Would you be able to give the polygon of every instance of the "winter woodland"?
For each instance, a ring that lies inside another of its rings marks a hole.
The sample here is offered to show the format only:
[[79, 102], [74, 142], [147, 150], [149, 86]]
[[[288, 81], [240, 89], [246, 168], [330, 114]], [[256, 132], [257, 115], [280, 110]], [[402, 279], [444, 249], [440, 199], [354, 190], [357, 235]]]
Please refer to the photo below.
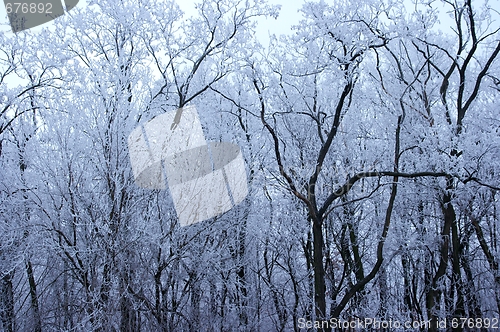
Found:
[[[370, 318], [387, 321], [431, 321], [430, 326], [405, 330], [437, 331], [439, 321], [471, 318], [453, 330], [484, 330], [500, 316], [500, 24], [499, 1], [444, 0], [385, 1], [306, 1], [290, 35], [272, 36], [268, 45], [261, 45], [254, 32], [259, 18], [279, 16], [279, 8], [258, 0], [202, 0], [194, 16], [184, 15], [174, 1], [105, 0], [78, 7], [55, 21], [55, 29], [0, 36], [0, 331], [263, 331], [348, 330], [324, 323]], [[196, 105], [207, 140], [238, 143], [245, 159], [249, 193], [245, 200], [226, 214], [181, 228], [168, 190], [140, 189], [134, 182], [126, 139], [134, 128], [160, 114], [186, 105]]]

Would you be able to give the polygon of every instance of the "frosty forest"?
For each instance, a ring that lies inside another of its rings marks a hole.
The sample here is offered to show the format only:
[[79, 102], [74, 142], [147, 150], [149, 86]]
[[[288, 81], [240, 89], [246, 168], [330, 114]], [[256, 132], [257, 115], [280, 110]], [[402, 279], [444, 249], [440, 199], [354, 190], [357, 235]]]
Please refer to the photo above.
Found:
[[[375, 318], [381, 321], [430, 322], [427, 326], [400, 327], [409, 331], [439, 331], [439, 322], [446, 319], [448, 331], [482, 331], [500, 324], [500, 158], [500, 2], [463, 0], [361, 1], [306, 1], [290, 35], [271, 37], [269, 45], [261, 45], [254, 32], [259, 18], [275, 19], [280, 9], [261, 0], [201, 0], [194, 16], [183, 15], [175, 1], [105, 0], [79, 7], [55, 21], [55, 29], [0, 36], [0, 331], [324, 331], [349, 330], [331, 323]], [[168, 190], [140, 189], [134, 182], [126, 140], [134, 128], [160, 114], [189, 105], [197, 106], [206, 139], [237, 143], [245, 161], [249, 193], [244, 201], [223, 215], [181, 228]], [[358, 331], [381, 329], [357, 326]]]

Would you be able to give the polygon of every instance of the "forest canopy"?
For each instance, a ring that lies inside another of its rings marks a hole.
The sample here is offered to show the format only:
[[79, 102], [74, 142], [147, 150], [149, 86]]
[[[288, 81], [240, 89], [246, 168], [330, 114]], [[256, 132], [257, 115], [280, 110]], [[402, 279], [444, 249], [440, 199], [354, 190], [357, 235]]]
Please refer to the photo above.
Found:
[[[201, 0], [194, 15], [185, 15], [174, 1], [104, 0], [75, 8], [54, 22], [54, 28], [0, 35], [0, 331], [255, 331], [348, 330], [335, 322], [375, 321], [413, 322], [404, 329], [437, 331], [443, 321], [456, 331], [493, 327], [500, 314], [499, 226], [500, 152], [500, 1], [459, 0], [371, 1], [306, 1], [300, 11], [301, 17], [289, 35], [271, 36], [268, 45], [262, 45], [255, 28], [263, 18], [277, 18], [280, 9], [261, 0]], [[241, 149], [248, 181], [248, 196], [227, 213], [181, 228], [170, 190], [141, 188], [134, 181], [127, 140], [132, 131], [157, 116], [188, 106], [196, 106], [206, 140], [236, 143]]]

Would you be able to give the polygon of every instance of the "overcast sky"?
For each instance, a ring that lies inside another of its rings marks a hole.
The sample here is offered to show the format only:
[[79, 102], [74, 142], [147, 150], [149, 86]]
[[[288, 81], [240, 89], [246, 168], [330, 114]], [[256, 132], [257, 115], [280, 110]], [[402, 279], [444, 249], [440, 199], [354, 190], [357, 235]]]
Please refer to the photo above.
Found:
[[[271, 18], [259, 20], [257, 35], [263, 45], [267, 45], [269, 38], [268, 39], [269, 34], [275, 34], [277, 35], [289, 33], [292, 25], [297, 24], [300, 17], [298, 10], [304, 2], [304, 0], [268, 0], [269, 4], [282, 5], [278, 19]], [[188, 15], [195, 14], [194, 4], [200, 0], [178, 0], [177, 2], [183, 11]], [[0, 31], [7, 33], [11, 33], [6, 14], [5, 7], [0, 4], [0, 24], [2, 24]], [[36, 31], [53, 24], [49, 22], [38, 27], [31, 29], [31, 31]], [[87, 4], [85, 0], [80, 0], [78, 6], [79, 7], [83, 7]]]
[[[268, 3], [275, 5], [282, 5], [278, 19], [270, 18], [267, 19], [261, 18], [258, 23], [257, 30], [257, 36], [263, 46], [268, 46], [269, 40], [269, 35], [274, 34], [278, 36], [282, 34], [288, 34], [292, 25], [296, 25], [300, 19], [301, 16], [298, 10], [306, 0], [268, 0]], [[0, 32], [9, 35], [13, 34], [10, 28], [5, 8], [1, 3], [0, 6]], [[176, 1], [187, 16], [196, 14], [195, 5], [196, 2], [200, 2], [201, 0], [180, 0]], [[46, 27], [50, 28], [54, 23], [49, 22], [40, 26], [30, 29], [30, 31], [35, 32], [40, 31]], [[11, 80], [7, 78], [6, 82], [17, 85], [22, 83], [19, 79]], [[80, 0], [77, 6], [82, 8], [86, 6], [87, 2], [86, 0]]]
[[[297, 11], [304, 5], [305, 0], [268, 0], [269, 4], [281, 5], [281, 10], [277, 19], [271, 18], [263, 18], [259, 19], [257, 29], [257, 36], [263, 46], [268, 46], [269, 39], [269, 35], [274, 34], [278, 36], [282, 34], [289, 34], [291, 26], [297, 24], [301, 18], [301, 14]], [[177, 0], [177, 2], [186, 15], [189, 16], [196, 14], [195, 3], [203, 0]], [[8, 36], [13, 34], [8, 23], [5, 7], [0, 4], [0, 33], [6, 33]], [[449, 26], [453, 23], [446, 13], [440, 13], [445, 15], [440, 16], [441, 24], [437, 26], [449, 32]], [[50, 22], [29, 30], [33, 32], [39, 31], [45, 27], [50, 28], [53, 24]], [[87, 0], [80, 0], [77, 7], [84, 8], [87, 4]], [[499, 4], [500, 0], [491, 0], [492, 4]], [[478, 0], [479, 4], [484, 3], [484, 0]], [[327, 0], [328, 3], [336, 0]], [[409, 5], [410, 1], [406, 0]]]
[[[278, 36], [282, 34], [288, 34], [292, 25], [296, 25], [302, 16], [298, 12], [305, 0], [268, 0], [268, 3], [274, 5], [282, 5], [278, 19], [271, 18], [259, 20], [257, 28], [257, 36], [263, 45], [267, 46], [270, 34], [274, 34]], [[194, 4], [201, 0], [181, 0], [183, 1], [176, 1], [184, 12], [189, 15], [195, 14]]]

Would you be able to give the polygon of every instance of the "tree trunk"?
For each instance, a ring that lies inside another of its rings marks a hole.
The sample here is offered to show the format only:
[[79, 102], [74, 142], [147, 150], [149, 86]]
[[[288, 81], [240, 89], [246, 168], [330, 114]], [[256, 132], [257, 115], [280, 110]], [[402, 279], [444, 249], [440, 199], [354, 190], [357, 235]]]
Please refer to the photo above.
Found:
[[240, 299], [239, 303], [240, 317], [240, 326], [247, 328], [248, 324], [248, 316], [247, 311], [248, 307], [247, 286], [245, 263], [246, 255], [246, 239], [247, 219], [249, 211], [249, 203], [245, 202], [246, 206], [245, 216], [241, 225], [238, 230], [238, 247], [237, 260], [236, 283], [237, 287], [238, 295]]
[[134, 332], [139, 330], [137, 325], [137, 318], [138, 314], [134, 309], [134, 307], [129, 290], [130, 274], [128, 271], [125, 271], [121, 277], [120, 284], [121, 291], [120, 306], [121, 315], [120, 330], [122, 332]]
[[[443, 278], [446, 272], [448, 261], [450, 231], [453, 223], [456, 222], [456, 215], [452, 204], [451, 203], [451, 195], [449, 192], [444, 195], [442, 206], [444, 217], [444, 224], [442, 234], [442, 240], [440, 254], [440, 261], [438, 269], [432, 280], [430, 288], [426, 296], [426, 303], [428, 315], [431, 321], [431, 326], [429, 330], [431, 332], [437, 332], [438, 315], [437, 310], [438, 312], [442, 291]], [[450, 189], [451, 185], [450, 182], [447, 189]]]
[[[316, 315], [315, 320], [321, 321], [326, 319], [325, 315], [326, 311], [326, 300], [325, 296], [326, 292], [325, 279], [325, 273], [323, 263], [323, 241], [322, 224], [321, 220], [313, 220], [313, 244], [314, 250], [313, 254], [314, 276], [314, 287], [315, 295], [314, 293], [316, 307], [315, 310]], [[322, 331], [321, 329], [317, 331]]]
[[500, 313], [500, 300], [499, 302], [500, 296], [500, 275], [499, 264], [493, 253], [487, 243], [482, 229], [480, 225], [479, 226], [479, 221], [471, 216], [471, 222], [474, 227], [476, 234], [482, 250], [487, 259], [489, 265], [492, 273], [494, 277], [495, 285], [495, 292], [497, 303], [497, 309]]
[[14, 276], [14, 271], [10, 271], [3, 276], [0, 282], [0, 318], [2, 322], [3, 328], [5, 332], [13, 332], [15, 324], [14, 306], [13, 289], [13, 284], [12, 280]]
[[27, 260], [26, 263], [26, 269], [28, 278], [29, 286], [29, 292], [30, 294], [33, 313], [33, 327], [35, 332], [41, 332], [42, 330], [41, 318], [39, 310], [38, 297], [35, 278], [34, 277], [31, 261]]
[[410, 276], [411, 274], [410, 267], [409, 254], [405, 251], [401, 256], [401, 262], [403, 271], [404, 285], [404, 304], [407, 312], [409, 313], [412, 320], [415, 320], [414, 313], [414, 309], [412, 304], [411, 287], [411, 280]]
[[[454, 311], [453, 316], [458, 318], [465, 317], [464, 298], [464, 294], [463, 285], [461, 273], [460, 261], [461, 253], [460, 244], [460, 240], [458, 234], [458, 230], [457, 223], [453, 221], [452, 226], [452, 283], [451, 287], [456, 289], [456, 302]], [[462, 329], [457, 329], [458, 332]]]

